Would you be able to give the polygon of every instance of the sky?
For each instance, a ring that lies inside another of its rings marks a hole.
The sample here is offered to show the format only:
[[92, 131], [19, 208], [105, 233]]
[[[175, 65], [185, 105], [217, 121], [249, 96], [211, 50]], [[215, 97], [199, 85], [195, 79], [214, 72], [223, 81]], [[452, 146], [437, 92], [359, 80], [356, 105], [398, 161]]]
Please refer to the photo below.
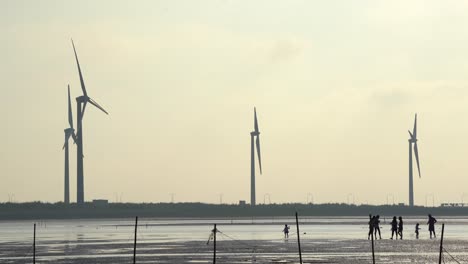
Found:
[[[170, 202], [172, 193], [175, 202], [220, 203], [236, 203], [240, 200], [250, 200], [250, 133], [253, 129], [253, 107], [257, 108], [261, 140], [263, 175], [257, 174], [257, 202], [283, 203], [309, 201], [312, 195], [315, 203], [346, 202], [377, 204], [408, 202], [408, 129], [413, 129], [414, 113], [418, 113], [418, 143], [421, 166], [421, 178], [415, 177], [415, 204], [468, 201], [468, 159], [466, 155], [468, 126], [468, 4], [463, 1], [383, 1], [375, 0], [341, 1], [217, 0], [117, 1], [2, 0], [0, 11], [0, 78], [2, 97], [0, 123], [0, 201], [40, 201], [55, 202], [63, 200], [64, 154], [62, 149], [67, 121], [67, 84], [74, 98], [82, 94], [70, 39], [74, 40], [80, 61], [88, 94], [109, 112], [109, 117], [88, 104], [83, 122], [85, 200], [104, 199], [127, 202]], [[71, 200], [76, 202], [76, 145], [70, 145]], [[74, 121], [76, 122], [76, 104], [73, 98]]]

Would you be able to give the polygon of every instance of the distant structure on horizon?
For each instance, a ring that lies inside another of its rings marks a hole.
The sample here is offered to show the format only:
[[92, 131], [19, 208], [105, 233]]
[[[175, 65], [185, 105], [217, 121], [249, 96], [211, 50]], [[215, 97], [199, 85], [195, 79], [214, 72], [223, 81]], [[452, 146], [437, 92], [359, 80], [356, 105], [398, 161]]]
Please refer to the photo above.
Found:
[[69, 138], [72, 137], [75, 144], [77, 139], [74, 131], [73, 122], [72, 111], [70, 93], [70, 87], [68, 84], [68, 116], [69, 128], [64, 129], [65, 135], [65, 142], [63, 148], [65, 156], [64, 165], [64, 201], [65, 205], [70, 203], [69, 192]]
[[412, 132], [408, 130], [410, 137], [408, 140], [409, 144], [409, 206], [414, 206], [414, 200], [413, 179], [413, 163], [412, 146], [414, 143], [414, 154], [417, 164], [419, 178], [421, 178], [419, 159], [418, 149], [417, 144], [417, 114], [415, 114], [413, 133]]
[[[255, 206], [256, 204], [255, 178], [255, 144], [257, 150], [259, 165], [260, 174], [262, 174], [261, 158], [260, 145], [260, 141], [259, 137], [260, 133], [259, 131], [257, 117], [256, 113], [256, 109], [254, 106], [254, 129], [255, 130], [250, 133], [251, 137], [251, 206]], [[256, 142], [254, 145], [254, 139], [256, 136]]]
[[103, 108], [95, 101], [88, 96], [85, 86], [77, 54], [73, 40], [71, 40], [74, 52], [78, 70], [83, 95], [76, 98], [77, 104], [77, 138], [76, 142], [77, 146], [77, 204], [84, 204], [84, 179], [83, 156], [83, 143], [82, 122], [83, 116], [85, 112], [86, 106], [88, 102], [96, 107], [108, 115], [108, 112]]

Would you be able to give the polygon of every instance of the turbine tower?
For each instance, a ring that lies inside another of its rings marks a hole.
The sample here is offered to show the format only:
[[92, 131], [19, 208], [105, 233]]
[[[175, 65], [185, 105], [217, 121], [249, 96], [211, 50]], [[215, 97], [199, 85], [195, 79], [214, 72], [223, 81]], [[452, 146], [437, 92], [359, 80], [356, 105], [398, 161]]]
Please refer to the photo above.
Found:
[[[255, 206], [256, 204], [255, 180], [255, 146], [256, 144], [257, 153], [258, 157], [260, 174], [262, 174], [261, 158], [260, 149], [260, 141], [259, 137], [260, 133], [258, 128], [258, 124], [256, 112], [256, 108], [254, 108], [254, 129], [255, 130], [250, 133], [251, 137], [251, 206]], [[256, 137], [256, 142], [254, 145], [254, 139]]]
[[96, 107], [108, 115], [108, 112], [96, 102], [88, 96], [85, 86], [77, 54], [73, 40], [71, 40], [74, 51], [76, 61], [83, 95], [76, 98], [77, 104], [77, 138], [76, 142], [77, 146], [77, 204], [84, 204], [84, 179], [83, 156], [83, 143], [82, 122], [83, 116], [88, 102]]
[[69, 140], [71, 136], [76, 144], [76, 137], [73, 126], [73, 121], [71, 104], [70, 91], [70, 87], [68, 84], [68, 116], [69, 128], [64, 129], [65, 135], [65, 142], [63, 148], [65, 152], [64, 179], [64, 201], [65, 205], [70, 203], [69, 194]]
[[413, 163], [412, 146], [414, 143], [414, 155], [416, 160], [418, 171], [419, 177], [421, 177], [419, 159], [417, 143], [417, 114], [415, 114], [415, 119], [414, 123], [413, 134], [412, 132], [408, 130], [410, 137], [408, 140], [409, 144], [409, 206], [414, 206], [414, 200], [413, 181]]

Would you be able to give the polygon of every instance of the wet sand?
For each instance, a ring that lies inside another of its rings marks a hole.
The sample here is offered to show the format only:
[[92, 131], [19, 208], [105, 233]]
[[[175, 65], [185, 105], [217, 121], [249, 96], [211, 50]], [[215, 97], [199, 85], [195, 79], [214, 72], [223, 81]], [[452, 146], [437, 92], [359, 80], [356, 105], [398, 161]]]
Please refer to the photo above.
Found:
[[[275, 219], [266, 218], [251, 220], [236, 220], [234, 224], [232, 220], [212, 219], [173, 219], [142, 219], [138, 230], [137, 263], [213, 263], [213, 242], [206, 243], [214, 222], [218, 222], [217, 245], [217, 263], [299, 263], [299, 258], [295, 226], [291, 219]], [[72, 264], [104, 264], [133, 263], [134, 226], [131, 219], [116, 219], [114, 220], [63, 220], [39, 222], [36, 241], [37, 263]], [[372, 263], [371, 243], [367, 238], [367, 217], [356, 218], [307, 218], [302, 220], [301, 229], [301, 240], [303, 263]], [[389, 224], [384, 221], [382, 228], [383, 240], [375, 240], [376, 263], [438, 263], [440, 238], [430, 240], [427, 230], [421, 229], [421, 240], [416, 240], [412, 228], [406, 229], [404, 240], [390, 240]], [[32, 222], [7, 221], [0, 223], [0, 264], [32, 263]], [[456, 218], [441, 218], [439, 222], [445, 222], [444, 248], [461, 263], [468, 263], [468, 220]], [[284, 240], [281, 231], [287, 220], [292, 224], [290, 238]], [[408, 218], [407, 224], [411, 228], [417, 222], [424, 223], [425, 218]], [[455, 263], [447, 253], [445, 253], [445, 263]], [[440, 236], [441, 226], [437, 225], [437, 235]]]
[[[37, 263], [70, 263], [74, 264], [83, 263], [132, 263], [133, 257], [133, 249], [130, 243], [116, 243], [99, 240], [94, 243], [91, 241], [70, 243], [62, 241], [51, 241], [46, 244], [38, 245], [37, 252]], [[287, 240], [235, 240], [218, 233], [217, 246], [217, 263], [299, 263], [299, 257], [296, 237], [292, 236]], [[310, 239], [301, 239], [303, 263], [372, 263], [371, 246], [369, 240], [350, 240]], [[188, 241], [186, 242], [138, 243], [137, 251], [137, 263], [212, 263], [213, 253], [213, 244], [206, 245], [206, 241]], [[438, 259], [440, 240], [396, 240], [382, 239], [375, 242], [376, 258], [377, 263], [437, 263]], [[30, 244], [18, 243], [1, 243], [0, 248], [0, 255], [1, 263], [31, 263], [32, 253]], [[468, 241], [462, 240], [448, 240], [444, 243], [447, 251], [459, 261], [464, 262], [468, 261]], [[447, 263], [456, 263], [450, 261], [449, 254], [444, 254]]]

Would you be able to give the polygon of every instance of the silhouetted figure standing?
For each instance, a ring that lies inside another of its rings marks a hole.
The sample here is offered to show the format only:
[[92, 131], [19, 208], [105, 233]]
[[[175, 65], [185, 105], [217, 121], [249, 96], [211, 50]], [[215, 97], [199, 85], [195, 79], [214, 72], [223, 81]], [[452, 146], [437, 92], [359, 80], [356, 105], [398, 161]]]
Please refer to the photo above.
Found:
[[285, 238], [289, 238], [289, 230], [290, 228], [286, 223], [285, 226], [283, 230], [284, 236]]
[[391, 238], [392, 240], [393, 238], [394, 233], [397, 240], [398, 236], [398, 225], [396, 216], [394, 216], [392, 221], [391, 224], [391, 229], [392, 233]]
[[437, 223], [437, 221], [434, 217], [433, 218], [431, 214], [428, 215], [429, 219], [427, 223], [429, 226], [430, 239], [432, 239], [432, 233], [434, 236], [434, 238], [436, 238], [435, 227], [435, 223]]
[[399, 216], [398, 229], [398, 233], [400, 236], [400, 241], [403, 237], [403, 221], [401, 216]]
[[381, 235], [380, 226], [379, 227], [380, 223], [380, 219], [379, 221], [380, 216], [378, 215], [377, 215], [374, 220], [373, 226], [375, 234], [375, 238], [377, 238], [377, 232], [379, 235], [379, 239], [381, 239]]
[[419, 223], [417, 223], [415, 227], [416, 240], [417, 239], [419, 239], [419, 229], [420, 231]]
[[370, 213], [369, 215], [369, 219], [368, 226], [369, 224], [368, 240], [369, 240], [371, 235], [373, 234], [374, 230], [374, 222], [375, 216], [373, 217]]

